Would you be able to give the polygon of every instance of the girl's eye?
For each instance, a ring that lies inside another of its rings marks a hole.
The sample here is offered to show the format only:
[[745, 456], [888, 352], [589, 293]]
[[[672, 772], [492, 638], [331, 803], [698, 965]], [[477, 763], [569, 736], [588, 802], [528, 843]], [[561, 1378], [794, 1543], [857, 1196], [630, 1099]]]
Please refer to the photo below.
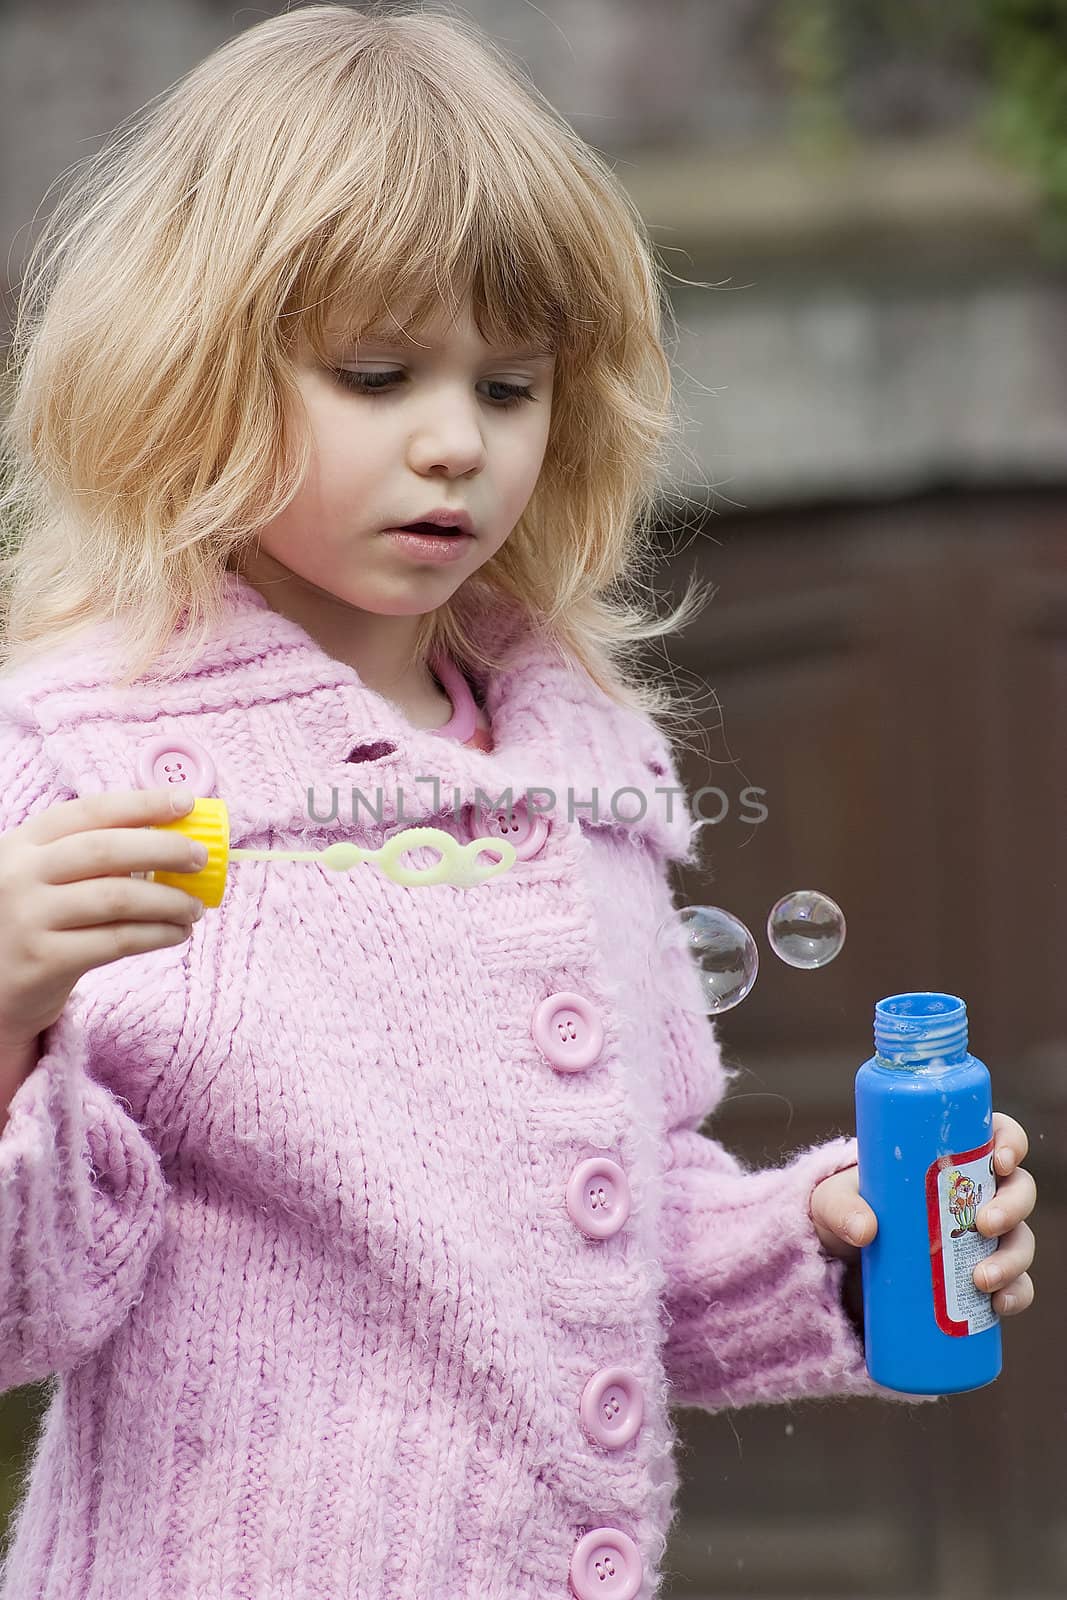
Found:
[[[380, 392], [396, 380], [403, 380], [405, 375], [401, 372], [377, 372], [361, 373], [342, 368], [334, 370], [336, 378], [345, 387], [356, 393], [368, 395]], [[525, 401], [536, 402], [531, 389], [525, 386], [508, 384], [498, 380], [486, 380], [489, 387], [503, 392], [503, 396], [492, 397], [492, 402], [498, 409], [508, 409]]]

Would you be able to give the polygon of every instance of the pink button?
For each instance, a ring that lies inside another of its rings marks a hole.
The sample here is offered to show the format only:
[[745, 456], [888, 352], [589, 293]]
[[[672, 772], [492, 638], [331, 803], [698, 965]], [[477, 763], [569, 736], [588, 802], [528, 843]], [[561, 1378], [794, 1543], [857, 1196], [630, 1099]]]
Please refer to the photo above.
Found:
[[215, 764], [205, 748], [196, 741], [183, 735], [161, 734], [142, 744], [137, 763], [137, 777], [139, 786], [146, 789], [165, 788], [171, 785], [187, 786], [196, 797], [207, 797], [213, 794], [216, 780]]
[[531, 1029], [533, 1037], [539, 1048], [553, 1066], [564, 1071], [582, 1071], [594, 1062], [602, 1050], [604, 1039], [603, 1027], [595, 1010], [582, 995], [569, 991], [560, 991], [545, 998], [535, 1010]]
[[642, 1387], [636, 1377], [624, 1367], [615, 1366], [599, 1370], [587, 1383], [581, 1398], [579, 1412], [583, 1427], [592, 1441], [611, 1449], [620, 1448], [633, 1439], [641, 1426], [644, 1412]]
[[637, 1545], [627, 1535], [613, 1528], [604, 1527], [590, 1530], [579, 1542], [572, 1555], [569, 1574], [572, 1591], [577, 1600], [633, 1600], [642, 1585], [643, 1565]]
[[617, 1163], [606, 1157], [595, 1157], [582, 1161], [574, 1170], [566, 1188], [566, 1209], [572, 1221], [588, 1237], [600, 1240], [610, 1237], [622, 1228], [631, 1211], [631, 1193], [625, 1173]]
[[503, 837], [515, 848], [517, 861], [527, 860], [539, 853], [543, 848], [550, 832], [548, 820], [539, 811], [530, 812], [526, 800], [520, 797], [514, 801], [510, 809], [506, 806], [492, 809], [482, 805], [475, 808], [472, 821], [473, 837]]

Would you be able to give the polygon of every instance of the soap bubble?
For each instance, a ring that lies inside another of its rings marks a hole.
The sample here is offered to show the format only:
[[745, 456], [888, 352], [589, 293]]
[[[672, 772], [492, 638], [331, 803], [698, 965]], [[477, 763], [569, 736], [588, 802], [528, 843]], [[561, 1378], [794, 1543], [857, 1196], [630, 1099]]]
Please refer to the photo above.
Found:
[[789, 966], [804, 969], [817, 969], [827, 964], [838, 955], [845, 941], [846, 921], [840, 907], [828, 896], [818, 890], [799, 890], [788, 894], [779, 899], [770, 911], [767, 922], [767, 939], [774, 953]]
[[[757, 977], [759, 959], [755, 939], [743, 923], [718, 907], [688, 906], [672, 913], [657, 929], [653, 955], [650, 960], [660, 979], [670, 986], [671, 995], [684, 1010], [702, 1015], [723, 1013], [740, 1003], [750, 991]], [[696, 997], [686, 967], [695, 962], [699, 981]]]

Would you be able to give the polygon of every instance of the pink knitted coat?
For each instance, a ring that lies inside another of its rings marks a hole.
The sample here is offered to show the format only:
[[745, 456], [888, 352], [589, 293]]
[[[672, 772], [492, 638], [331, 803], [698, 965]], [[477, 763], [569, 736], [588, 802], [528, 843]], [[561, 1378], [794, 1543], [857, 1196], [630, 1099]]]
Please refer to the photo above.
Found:
[[507, 668], [477, 686], [492, 723], [492, 750], [420, 730], [241, 580], [227, 579], [227, 616], [192, 674], [161, 688], [112, 688], [107, 627], [78, 649], [0, 680], [0, 827], [82, 793], [166, 782], [176, 766], [197, 791], [227, 800], [233, 846], [321, 848], [340, 837], [375, 842], [400, 821], [505, 835], [520, 854], [510, 871], [479, 887], [400, 887], [366, 865], [341, 874], [312, 863], [232, 862], [225, 897], [179, 946], [115, 961], [83, 977], [16, 1097], [0, 1145], [0, 1390], [55, 1377], [0, 1589], [5, 1600], [652, 1600], [675, 1505], [670, 1404], [718, 1409], [813, 1396], [878, 1394], [840, 1297], [843, 1266], [820, 1250], [807, 1210], [815, 1182], [856, 1160], [854, 1141], [839, 1137], [772, 1170], [749, 1171], [699, 1129], [722, 1098], [726, 1077], [710, 1019], [682, 1006], [649, 965], [655, 929], [672, 908], [668, 863], [691, 859], [691, 824], [668, 743], [653, 723], [621, 709], [507, 611], [485, 619], [485, 638], [507, 644]]

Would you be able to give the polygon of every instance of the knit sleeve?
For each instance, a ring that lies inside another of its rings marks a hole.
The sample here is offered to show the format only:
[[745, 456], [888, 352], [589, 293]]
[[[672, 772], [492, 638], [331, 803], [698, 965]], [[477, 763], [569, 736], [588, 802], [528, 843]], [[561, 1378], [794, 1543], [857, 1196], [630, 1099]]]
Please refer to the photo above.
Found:
[[[908, 1402], [935, 1398], [902, 1395], [873, 1382], [866, 1371], [863, 1344], [846, 1310], [843, 1293], [846, 1264], [823, 1251], [809, 1213], [811, 1194], [819, 1181], [857, 1162], [855, 1139], [840, 1137], [806, 1149], [780, 1167], [752, 1171], [699, 1128], [722, 1102], [729, 1075], [711, 1017], [681, 1006], [675, 996], [665, 1002], [663, 1065], [666, 1103], [664, 1196], [661, 1223], [668, 1329], [664, 1357], [675, 1405], [716, 1410], [818, 1397], [873, 1396]], [[687, 1005], [698, 1007], [702, 994], [694, 963]], [[670, 891], [664, 879], [662, 915], [671, 910]]]
[[[138, 1296], [153, 1249], [162, 1235], [165, 1182], [157, 1156], [109, 1090], [89, 1076], [94, 1034], [75, 991], [61, 1016], [41, 1037], [38, 1064], [11, 1099], [8, 1121], [0, 1137], [0, 1392], [37, 1381], [78, 1364], [112, 1334]], [[73, 797], [56, 776], [37, 732], [0, 709], [0, 830], [7, 832], [48, 806]]]

